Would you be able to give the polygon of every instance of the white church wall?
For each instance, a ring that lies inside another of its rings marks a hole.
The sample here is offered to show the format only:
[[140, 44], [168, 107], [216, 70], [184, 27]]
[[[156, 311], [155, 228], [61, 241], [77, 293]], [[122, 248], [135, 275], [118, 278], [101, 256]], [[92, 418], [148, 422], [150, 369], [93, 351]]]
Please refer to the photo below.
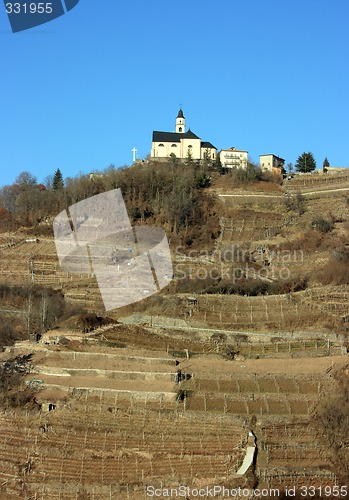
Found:
[[204, 159], [206, 154], [206, 152], [207, 150], [210, 156], [211, 160], [215, 160], [216, 159], [217, 151], [215, 148], [201, 148], [201, 159]]
[[201, 157], [201, 143], [200, 139], [187, 138], [183, 138], [182, 140], [181, 138], [182, 146], [182, 150], [183, 158], [186, 158], [188, 154], [188, 150], [190, 147], [192, 154], [192, 158], [195, 159], [200, 159]]

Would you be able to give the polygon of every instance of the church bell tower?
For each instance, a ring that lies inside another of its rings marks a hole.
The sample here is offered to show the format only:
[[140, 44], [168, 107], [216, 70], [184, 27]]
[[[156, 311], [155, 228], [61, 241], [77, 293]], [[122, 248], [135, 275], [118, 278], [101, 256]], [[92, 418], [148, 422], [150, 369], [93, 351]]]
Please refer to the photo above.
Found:
[[182, 108], [180, 108], [176, 120], [176, 133], [185, 133], [185, 118], [183, 114]]

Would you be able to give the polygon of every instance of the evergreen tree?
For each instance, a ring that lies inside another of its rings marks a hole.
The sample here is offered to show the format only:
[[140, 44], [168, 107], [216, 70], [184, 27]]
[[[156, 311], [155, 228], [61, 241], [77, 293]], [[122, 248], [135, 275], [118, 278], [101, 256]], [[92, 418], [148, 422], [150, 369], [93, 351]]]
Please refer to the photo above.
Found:
[[225, 173], [220, 159], [220, 154], [218, 153], [216, 157], [214, 165], [215, 165], [215, 169], [221, 174]]
[[210, 169], [212, 165], [211, 153], [210, 153], [209, 149], [206, 148], [204, 152], [203, 159], [203, 165], [204, 169]]
[[54, 190], [62, 189], [64, 186], [63, 177], [61, 172], [59, 168], [58, 168], [55, 173], [53, 179], [52, 186]]
[[185, 162], [187, 166], [192, 166], [194, 162], [193, 159], [192, 148], [190, 147], [188, 147], [187, 153], [186, 157]]
[[324, 173], [326, 173], [328, 168], [330, 165], [330, 164], [326, 156], [323, 163], [323, 169]]
[[305, 173], [314, 171], [316, 167], [316, 162], [314, 157], [312, 153], [310, 152], [304, 152], [303, 154], [299, 156], [296, 162], [295, 166], [297, 171]]

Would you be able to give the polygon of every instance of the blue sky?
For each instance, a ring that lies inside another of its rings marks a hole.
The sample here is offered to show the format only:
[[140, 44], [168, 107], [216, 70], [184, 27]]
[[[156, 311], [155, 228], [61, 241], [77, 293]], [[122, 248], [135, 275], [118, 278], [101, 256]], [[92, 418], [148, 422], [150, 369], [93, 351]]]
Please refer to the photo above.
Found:
[[349, 166], [348, 130], [349, 114], [349, 5], [348, 0], [218, 0], [211, 2], [204, 0], [151, 1], [137, 0], [80, 0], [79, 4], [67, 14], [49, 23], [27, 31], [13, 34], [3, 7], [0, 3], [0, 83], [1, 93], [0, 124], [0, 185], [11, 183], [21, 171], [28, 170], [42, 180], [59, 167], [65, 177], [103, 169], [112, 164], [119, 166], [132, 163], [132, 147], [138, 148], [138, 157], [144, 157], [150, 152], [152, 130], [173, 131], [180, 102], [189, 127], [204, 140], [210, 141], [219, 149], [233, 146], [248, 150], [253, 160], [258, 160], [259, 154], [274, 153], [293, 163], [302, 151], [312, 151], [320, 167], [326, 155], [333, 166]]

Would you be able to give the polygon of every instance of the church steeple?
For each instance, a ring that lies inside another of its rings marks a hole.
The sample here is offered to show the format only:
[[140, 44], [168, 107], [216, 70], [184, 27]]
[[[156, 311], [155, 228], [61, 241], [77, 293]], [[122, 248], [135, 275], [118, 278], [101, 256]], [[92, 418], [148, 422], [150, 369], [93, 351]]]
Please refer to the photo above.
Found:
[[185, 118], [183, 114], [183, 113], [181, 106], [176, 119], [176, 133], [185, 133]]

